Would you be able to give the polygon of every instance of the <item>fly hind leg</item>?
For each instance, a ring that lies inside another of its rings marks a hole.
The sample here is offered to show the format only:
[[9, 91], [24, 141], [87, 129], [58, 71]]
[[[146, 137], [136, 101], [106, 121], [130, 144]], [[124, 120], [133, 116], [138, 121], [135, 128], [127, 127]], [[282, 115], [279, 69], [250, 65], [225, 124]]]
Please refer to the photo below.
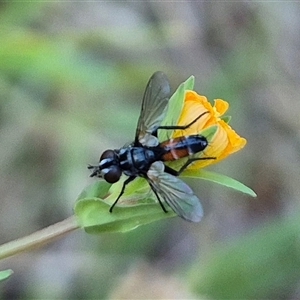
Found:
[[212, 160], [217, 158], [215, 157], [203, 157], [199, 158], [192, 158], [188, 159], [184, 165], [178, 171], [170, 167], [165, 165], [165, 172], [169, 173], [170, 174], [175, 176], [179, 176], [189, 165], [196, 161], [201, 160]]
[[203, 157], [199, 158], [192, 158], [188, 159], [186, 163], [182, 166], [178, 172], [178, 176], [179, 175], [191, 164], [196, 161], [203, 160], [213, 160], [217, 158], [215, 157]]
[[151, 184], [149, 180], [148, 182], [157, 199], [163, 211], [166, 213], [168, 212], [164, 206], [157, 192], [153, 186]]

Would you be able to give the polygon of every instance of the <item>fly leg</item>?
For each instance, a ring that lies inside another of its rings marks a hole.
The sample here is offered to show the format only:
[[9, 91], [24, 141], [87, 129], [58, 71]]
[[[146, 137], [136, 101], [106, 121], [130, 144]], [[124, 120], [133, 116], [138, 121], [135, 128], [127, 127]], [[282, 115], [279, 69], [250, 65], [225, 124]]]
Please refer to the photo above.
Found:
[[90, 170], [93, 169], [93, 170], [90, 176], [91, 177], [97, 176], [97, 178], [99, 174], [100, 176], [101, 172], [99, 166], [95, 166], [90, 165], [89, 164], [87, 168]]
[[157, 199], [163, 211], [166, 213], [168, 212], [164, 206], [158, 194], [155, 189], [151, 184], [148, 180], [148, 182]]
[[112, 205], [109, 210], [109, 211], [111, 214], [114, 207], [117, 203], [121, 197], [124, 193], [127, 183], [128, 184], [136, 178], [136, 176], [131, 176], [129, 177], [124, 181], [121, 191], [119, 195], [115, 201]]
[[176, 170], [170, 167], [165, 165], [165, 172], [169, 173], [170, 174], [175, 176], [179, 176], [189, 165], [195, 161], [202, 160], [209, 160], [216, 159], [216, 157], [203, 157], [199, 158], [192, 158], [188, 159], [186, 163], [179, 169], [179, 171]]
[[156, 130], [160, 129], [171, 130], [175, 130], [179, 129], [184, 130], [188, 128], [192, 125], [203, 116], [208, 113], [210, 112], [206, 111], [205, 111], [196, 118], [193, 121], [186, 125], [182, 126], [174, 125], [176, 126], [159, 126]]
[[186, 163], [182, 166], [178, 172], [178, 176], [192, 163], [195, 161], [202, 160], [212, 160], [217, 158], [215, 157], [202, 157], [200, 158], [192, 158], [188, 159]]

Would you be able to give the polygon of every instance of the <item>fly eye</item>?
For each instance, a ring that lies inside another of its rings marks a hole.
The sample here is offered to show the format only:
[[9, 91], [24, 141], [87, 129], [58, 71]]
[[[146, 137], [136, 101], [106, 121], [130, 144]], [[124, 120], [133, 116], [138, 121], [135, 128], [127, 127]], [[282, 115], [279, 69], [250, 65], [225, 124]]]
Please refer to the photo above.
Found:
[[103, 152], [100, 158], [100, 161], [107, 158], [112, 158], [112, 159], [116, 157], [116, 155], [114, 151], [112, 150], [107, 150]]
[[108, 172], [103, 175], [104, 179], [109, 183], [113, 183], [117, 182], [120, 178], [122, 173], [121, 169], [116, 165], [111, 165]]

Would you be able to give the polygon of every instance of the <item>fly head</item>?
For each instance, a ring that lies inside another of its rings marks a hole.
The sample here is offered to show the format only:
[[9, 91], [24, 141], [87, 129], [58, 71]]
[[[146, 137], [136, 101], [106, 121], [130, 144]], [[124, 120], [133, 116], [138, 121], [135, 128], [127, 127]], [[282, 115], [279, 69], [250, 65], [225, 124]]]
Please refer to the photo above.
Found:
[[105, 180], [109, 183], [113, 183], [117, 182], [120, 178], [122, 174], [122, 171], [119, 164], [119, 160], [117, 155], [115, 151], [113, 150], [108, 150], [104, 151], [100, 158], [99, 165], [97, 166], [89, 166], [89, 170], [93, 168], [93, 173], [89, 176], [93, 177], [96, 176]]

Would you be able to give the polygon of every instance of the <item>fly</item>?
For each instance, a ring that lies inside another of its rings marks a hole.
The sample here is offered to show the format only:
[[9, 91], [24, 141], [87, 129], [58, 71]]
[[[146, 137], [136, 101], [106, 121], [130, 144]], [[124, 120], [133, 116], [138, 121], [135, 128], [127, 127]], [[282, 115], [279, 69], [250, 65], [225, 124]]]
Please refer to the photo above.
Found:
[[[169, 82], [165, 74], [158, 71], [153, 74], [148, 83], [144, 94], [140, 116], [138, 122], [134, 141], [131, 145], [118, 149], [104, 151], [97, 166], [89, 166], [88, 168], [93, 170], [91, 177], [95, 176], [103, 179], [110, 183], [114, 183], [118, 181], [123, 173], [129, 177], [124, 182], [119, 195], [108, 211], [111, 212], [123, 194], [127, 185], [137, 177], [141, 177], [146, 179], [160, 204], [164, 212], [167, 212], [162, 200], [170, 206], [176, 214], [186, 220], [198, 223], [203, 215], [203, 210], [198, 198], [193, 192], [189, 186], [180, 179], [178, 177], [190, 164], [197, 160], [208, 159], [215, 159], [211, 157], [205, 157], [199, 158], [192, 155], [203, 151], [208, 145], [207, 139], [201, 135], [195, 135], [183, 136], [167, 140], [160, 143], [157, 137], [157, 130], [183, 130], [188, 128], [209, 111], [204, 112], [190, 123], [184, 126], [161, 126], [161, 123], [166, 116], [171, 89]], [[164, 164], [164, 162], [176, 160], [183, 158], [189, 158], [178, 171]]]

